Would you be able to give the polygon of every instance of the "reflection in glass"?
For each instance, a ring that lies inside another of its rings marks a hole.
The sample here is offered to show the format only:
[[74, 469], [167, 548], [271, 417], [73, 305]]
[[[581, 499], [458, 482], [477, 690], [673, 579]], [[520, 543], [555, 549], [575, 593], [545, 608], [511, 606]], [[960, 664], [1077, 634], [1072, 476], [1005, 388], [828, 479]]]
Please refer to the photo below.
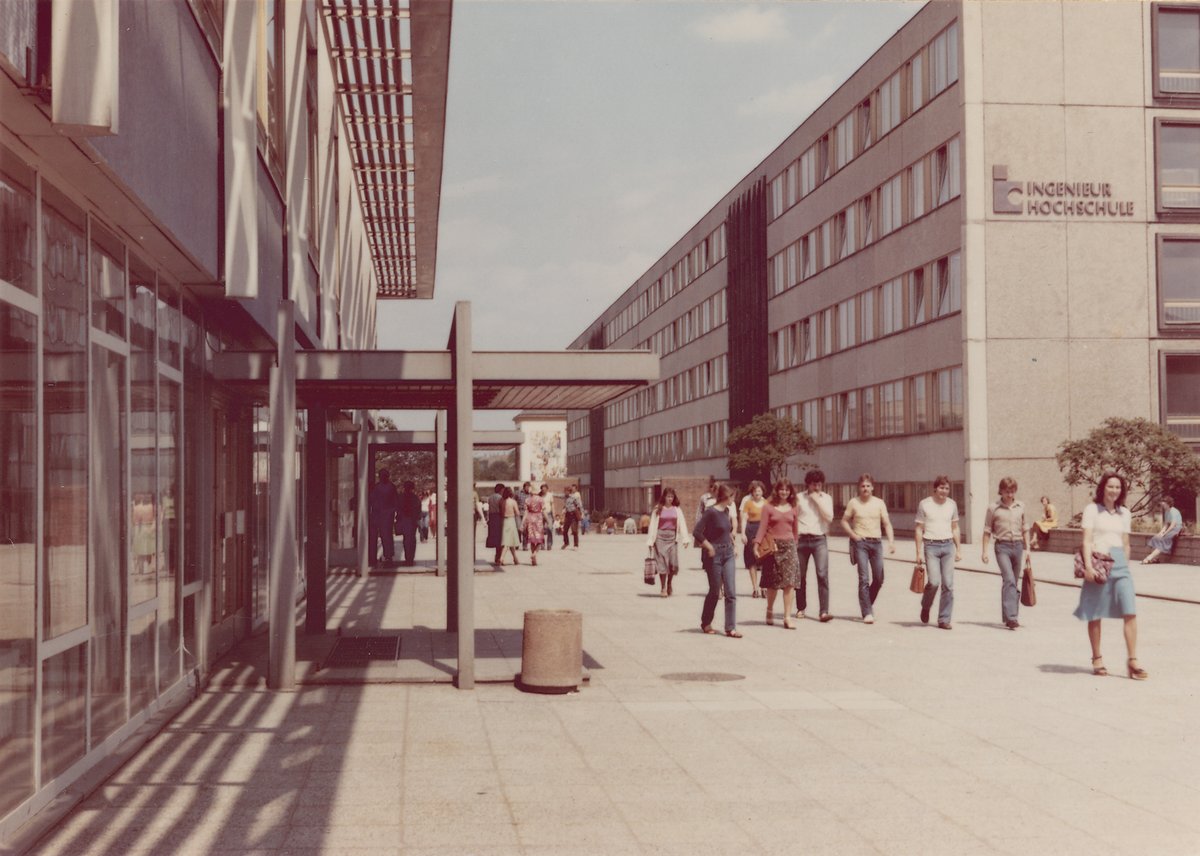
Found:
[[155, 616], [152, 612], [129, 622], [130, 640], [130, 707], [133, 712], [141, 711], [150, 705], [156, 696], [155, 645]]
[[0, 302], [0, 390], [0, 628], [0, 710], [0, 815], [5, 814], [33, 793], [34, 655], [35, 620], [36, 456], [37, 428], [35, 406], [37, 319], [34, 315]]
[[65, 772], [69, 766], [83, 756], [85, 749], [86, 680], [85, 671], [86, 642], [47, 659], [43, 664], [42, 731], [42, 780], [45, 782]]
[[130, 458], [132, 546], [129, 581], [129, 603], [137, 604], [153, 598], [157, 592], [160, 511], [157, 500], [158, 486], [156, 463], [157, 406], [156, 402], [155, 329], [156, 306], [154, 274], [131, 257], [129, 282], [130, 298], [130, 367], [131, 401], [129, 438]]
[[82, 213], [43, 181], [43, 226], [44, 232], [43, 293], [44, 492], [44, 593], [43, 616], [45, 636], [50, 639], [87, 624], [87, 527], [88, 441], [86, 377], [88, 330], [87, 316], [86, 247]]
[[253, 512], [254, 536], [251, 543], [252, 559], [252, 588], [251, 597], [252, 617], [255, 622], [266, 619], [269, 567], [269, 529], [270, 507], [269, 496], [270, 476], [269, 472], [270, 450], [270, 410], [267, 406], [254, 407], [253, 416], [254, 431], [253, 436]]
[[36, 229], [34, 183], [33, 171], [0, 145], [0, 279], [29, 293], [35, 293], [35, 235]]
[[159, 282], [157, 312], [158, 352], [158, 359], [174, 368], [180, 368], [181, 340], [181, 318], [179, 292], [164, 282]]
[[200, 421], [206, 409], [203, 397], [205, 391], [202, 380], [203, 364], [203, 344], [201, 340], [202, 329], [198, 318], [186, 313], [182, 323], [184, 350], [184, 377], [185, 407], [190, 423], [184, 437], [184, 450], [183, 461], [185, 493], [180, 511], [184, 554], [184, 584], [200, 580], [200, 546], [197, 536], [198, 511], [208, 506], [201, 502], [199, 477], [201, 461], [209, 459], [202, 455]]
[[92, 743], [104, 739], [126, 720], [123, 630], [125, 622], [124, 589], [127, 544], [126, 501], [123, 478], [126, 451], [125, 358], [94, 344], [92, 362], [92, 409], [93, 413], [91, 503], [93, 522], [91, 529], [93, 566], [92, 579]]
[[180, 639], [177, 598], [178, 594], [180, 554], [177, 507], [180, 462], [178, 452], [180, 445], [180, 409], [181, 395], [178, 383], [160, 380], [159, 391], [158, 446], [159, 507], [160, 511], [158, 589], [159, 593], [160, 685], [166, 688], [180, 675], [179, 651]]
[[92, 303], [92, 324], [98, 329], [123, 339], [125, 335], [125, 307], [124, 250], [120, 242], [99, 224], [93, 221], [92, 228], [92, 242], [90, 262]]
[[198, 663], [197, 656], [198, 646], [197, 605], [201, 594], [195, 593], [183, 599], [183, 666], [186, 671], [194, 669]]

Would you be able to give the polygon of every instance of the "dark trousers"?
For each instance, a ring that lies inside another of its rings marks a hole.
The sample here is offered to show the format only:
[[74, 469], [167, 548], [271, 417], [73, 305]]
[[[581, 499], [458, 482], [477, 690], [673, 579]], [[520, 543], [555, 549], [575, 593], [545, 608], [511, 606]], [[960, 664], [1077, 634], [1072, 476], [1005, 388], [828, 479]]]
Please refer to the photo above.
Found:
[[402, 517], [397, 520], [396, 526], [397, 532], [403, 539], [404, 560], [406, 565], [413, 565], [415, 557], [418, 525], [416, 519]]
[[395, 545], [394, 544], [392, 525], [381, 526], [372, 523], [369, 524], [370, 550], [370, 563], [375, 565], [378, 561], [376, 551], [377, 541], [382, 543], [382, 558], [384, 562], [393, 562]]
[[563, 543], [562, 548], [565, 549], [573, 536], [575, 548], [579, 547], [580, 519], [578, 513], [574, 512], [567, 512], [564, 514], [563, 531]]

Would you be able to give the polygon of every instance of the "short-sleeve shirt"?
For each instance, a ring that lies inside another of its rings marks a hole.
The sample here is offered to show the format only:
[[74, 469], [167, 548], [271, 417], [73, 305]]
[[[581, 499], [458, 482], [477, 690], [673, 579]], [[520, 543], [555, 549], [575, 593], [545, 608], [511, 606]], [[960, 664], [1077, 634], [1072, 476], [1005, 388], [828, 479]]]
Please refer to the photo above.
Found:
[[1021, 500], [1014, 500], [1011, 506], [1006, 507], [998, 501], [990, 505], [986, 512], [983, 527], [998, 541], [1024, 541], [1024, 533], [1029, 529], [1025, 514], [1025, 508]]
[[823, 491], [814, 496], [806, 492], [797, 496], [796, 509], [798, 520], [798, 531], [799, 535], [818, 536], [827, 535], [829, 525], [827, 521], [832, 519], [833, 513], [833, 497]]
[[923, 539], [928, 540], [949, 540], [953, 538], [953, 524], [959, 520], [957, 505], [955, 500], [947, 497], [943, 503], [939, 503], [932, 497], [925, 497], [919, 504], [915, 519], [915, 523], [924, 525]]
[[706, 508], [695, 529], [693, 535], [697, 542], [706, 540], [713, 544], [731, 544], [731, 536], [734, 526], [731, 514], [726, 509], [725, 513], [714, 505]]
[[865, 502], [861, 501], [857, 496], [850, 499], [847, 504], [843, 519], [851, 523], [855, 535], [860, 538], [869, 538], [878, 539], [882, 537], [882, 521], [887, 512], [886, 504], [878, 497], [873, 496]]
[[1092, 548], [1094, 552], [1101, 552], [1111, 555], [1113, 548], [1124, 548], [1124, 535], [1131, 532], [1131, 513], [1128, 508], [1122, 506], [1110, 513], [1104, 506], [1089, 502], [1083, 513], [1081, 526], [1084, 530], [1092, 530]]
[[766, 499], [755, 501], [752, 495], [748, 495], [743, 498], [740, 507], [740, 513], [746, 515], [747, 523], [759, 522], [761, 516], [763, 507], [766, 503]]
[[793, 541], [795, 537], [795, 529], [797, 517], [795, 506], [791, 506], [785, 511], [768, 503], [763, 508], [762, 524], [755, 538], [756, 542], [762, 542], [768, 534], [777, 541]]
[[659, 513], [658, 526], [659, 531], [666, 530], [677, 530], [678, 527], [679, 515], [677, 508], [673, 506], [664, 506]]
[[[1176, 507], [1171, 507], [1167, 512], [1165, 516], [1165, 525], [1169, 526], [1168, 535], [1176, 535], [1182, 527], [1183, 522], [1181, 512]], [[1175, 531], [1171, 532], [1172, 527]]]

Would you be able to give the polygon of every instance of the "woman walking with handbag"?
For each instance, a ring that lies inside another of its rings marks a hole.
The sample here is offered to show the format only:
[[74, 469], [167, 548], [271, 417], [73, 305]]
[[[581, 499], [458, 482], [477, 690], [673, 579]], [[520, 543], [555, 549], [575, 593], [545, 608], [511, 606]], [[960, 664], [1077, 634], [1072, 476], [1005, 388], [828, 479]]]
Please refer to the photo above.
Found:
[[985, 515], [981, 547], [983, 563], [988, 563], [988, 541], [994, 537], [996, 561], [1002, 578], [1001, 605], [1003, 622], [1011, 630], [1018, 629], [1019, 591], [1018, 574], [1025, 556], [1025, 565], [1029, 565], [1029, 528], [1023, 503], [1015, 498], [1018, 487], [1016, 479], [1005, 477], [1000, 480], [998, 488], [1000, 497], [998, 501], [989, 506]]
[[774, 625], [773, 608], [777, 592], [783, 590], [783, 626], [787, 629], [796, 629], [790, 620], [794, 599], [794, 592], [799, 580], [799, 564], [796, 546], [798, 533], [797, 494], [790, 480], [785, 478], [776, 482], [771, 495], [763, 509], [761, 523], [754, 542], [761, 545], [768, 538], [774, 540], [775, 552], [764, 554], [760, 582], [761, 587], [766, 590], [766, 624]]
[[522, 525], [526, 542], [531, 552], [531, 564], [537, 566], [537, 554], [539, 549], [545, 541], [544, 504], [541, 494], [530, 494], [525, 503], [525, 513]]
[[715, 492], [715, 503], [705, 509], [693, 532], [694, 539], [707, 556], [706, 569], [708, 576], [709, 589], [704, 601], [701, 618], [701, 629], [707, 635], [715, 632], [711, 625], [715, 614], [716, 603], [724, 588], [725, 610], [725, 636], [741, 639], [742, 635], [736, 628], [736, 555], [733, 540], [734, 529], [736, 522], [730, 506], [731, 492], [727, 485], [719, 484]]
[[914, 537], [916, 548], [916, 565], [927, 567], [927, 581], [922, 594], [920, 621], [927, 625], [934, 598], [940, 588], [938, 628], [950, 630], [953, 604], [953, 577], [954, 563], [961, 560], [961, 549], [958, 511], [956, 501], [950, 498], [951, 484], [948, 476], [938, 475], [933, 482], [933, 495], [922, 500], [919, 504], [915, 520]]
[[661, 586], [660, 597], [667, 597], [673, 594], [673, 579], [679, 570], [679, 549], [687, 546], [689, 541], [688, 534], [679, 505], [678, 495], [673, 488], [665, 487], [661, 492], [659, 501], [653, 510], [650, 520], [647, 544], [651, 556], [656, 564]]
[[760, 480], [752, 480], [749, 486], [749, 491], [740, 504], [739, 527], [745, 541], [744, 553], [743, 557], [751, 580], [753, 599], [763, 596], [758, 581], [758, 575], [760, 562], [754, 552], [753, 541], [759, 529], [762, 511], [765, 504], [765, 487]]
[[[1082, 519], [1083, 537], [1082, 558], [1084, 579], [1075, 616], [1088, 622], [1088, 635], [1091, 648], [1093, 673], [1098, 676], [1108, 675], [1101, 653], [1101, 618], [1123, 618], [1127, 651], [1127, 673], [1132, 680], [1145, 680], [1149, 674], [1138, 665], [1135, 591], [1128, 563], [1131, 522], [1131, 513], [1124, 505], [1127, 488], [1124, 478], [1114, 473], [1105, 473], [1098, 482], [1093, 502], [1085, 508]], [[1103, 557], [1111, 559], [1112, 565], [1105, 578], [1098, 565]]]

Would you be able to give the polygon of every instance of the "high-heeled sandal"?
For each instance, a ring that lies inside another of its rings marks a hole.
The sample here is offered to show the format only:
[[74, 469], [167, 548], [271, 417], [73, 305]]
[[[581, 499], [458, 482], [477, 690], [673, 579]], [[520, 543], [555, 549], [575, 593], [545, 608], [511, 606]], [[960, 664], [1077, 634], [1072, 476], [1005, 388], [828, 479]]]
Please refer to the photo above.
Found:
[[786, 619], [785, 618], [783, 625], [784, 629], [792, 629], [793, 631], [797, 627]]
[[1148, 672], [1136, 665], [1137, 658], [1130, 658], [1127, 662], [1128, 677], [1132, 680], [1137, 680], [1139, 681], [1148, 679]]
[[774, 625], [773, 612], [769, 607], [766, 611], [766, 615], [765, 622], [768, 625]]
[[[1102, 664], [1103, 657], [1092, 657], [1093, 674], [1097, 676], [1108, 676], [1108, 669]], [[1096, 665], [1098, 661], [1102, 661], [1099, 666]]]

